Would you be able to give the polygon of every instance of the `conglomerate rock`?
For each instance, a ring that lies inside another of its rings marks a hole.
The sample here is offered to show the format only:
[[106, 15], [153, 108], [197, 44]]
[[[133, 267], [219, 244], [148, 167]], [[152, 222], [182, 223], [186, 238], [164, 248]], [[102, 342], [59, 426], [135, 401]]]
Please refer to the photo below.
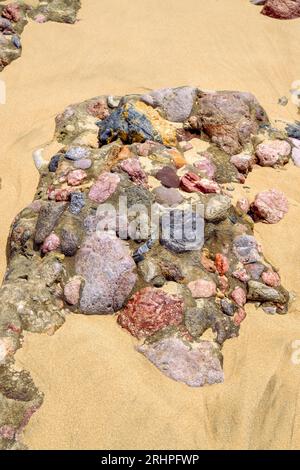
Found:
[[40, 0], [38, 6], [34, 7], [26, 3], [26, 0], [15, 0], [7, 4], [0, 6], [0, 72], [10, 63], [21, 55], [22, 51], [21, 39], [20, 37], [24, 28], [28, 22], [27, 18], [31, 18], [37, 22], [42, 23], [49, 21], [68, 23], [75, 23], [77, 14], [81, 6], [81, 0]]
[[[277, 222], [288, 210], [273, 192], [258, 196], [253, 203], [242, 201], [235, 206], [223, 184], [244, 181], [263, 153], [276, 151], [276, 168], [285, 165], [291, 158], [291, 148], [295, 146], [286, 133], [273, 130], [264, 111], [251, 94], [236, 92], [203, 92], [199, 89], [185, 88], [158, 90], [146, 96], [132, 95], [121, 97], [101, 96], [70, 106], [56, 118], [55, 137], [62, 147], [49, 161], [35, 160], [40, 173], [40, 180], [34, 200], [13, 221], [7, 246], [8, 264], [0, 295], [0, 448], [21, 448], [20, 434], [31, 415], [41, 404], [42, 396], [26, 372], [14, 370], [14, 354], [21, 345], [23, 331], [53, 334], [63, 323], [67, 313], [102, 315], [116, 313], [118, 323], [141, 342], [137, 349], [167, 376], [191, 386], [223, 382], [221, 345], [228, 339], [238, 336], [240, 325], [246, 316], [246, 302], [261, 303], [267, 313], [287, 313], [289, 294], [281, 285], [279, 273], [263, 256], [261, 247], [254, 237], [253, 226], [258, 214], [269, 222]], [[200, 138], [208, 151], [197, 153], [196, 144]], [[263, 212], [264, 204], [270, 209]]]

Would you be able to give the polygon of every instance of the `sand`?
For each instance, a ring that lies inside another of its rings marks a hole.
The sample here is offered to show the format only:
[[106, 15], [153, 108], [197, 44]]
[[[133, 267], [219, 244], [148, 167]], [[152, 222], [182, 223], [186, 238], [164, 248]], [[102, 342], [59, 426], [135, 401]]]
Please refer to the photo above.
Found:
[[[166, 378], [134, 350], [134, 340], [117, 325], [113, 317], [70, 316], [63, 327], [53, 336], [26, 334], [23, 349], [17, 353], [17, 363], [30, 370], [36, 383], [45, 394], [44, 404], [31, 420], [24, 434], [26, 444], [32, 449], [173, 449], [296, 449], [300, 447], [300, 364], [293, 364], [293, 342], [300, 339], [300, 192], [300, 170], [290, 164], [281, 171], [256, 168], [246, 182], [252, 188], [248, 194], [240, 187], [236, 190], [253, 196], [258, 190], [274, 187], [286, 191], [291, 209], [284, 220], [275, 226], [256, 224], [256, 232], [270, 261], [279, 268], [284, 285], [297, 296], [287, 316], [269, 316], [253, 307], [249, 309], [239, 337], [225, 343], [225, 383], [193, 390]], [[31, 157], [31, 151], [52, 139], [55, 115], [69, 104], [100, 94], [121, 94], [144, 91], [163, 86], [196, 85], [205, 89], [239, 89], [253, 92], [272, 118], [296, 119], [296, 108], [292, 103], [283, 108], [277, 104], [278, 97], [288, 95], [292, 81], [300, 78], [300, 20], [281, 22], [259, 15], [259, 9], [246, 0], [163, 0], [82, 0], [83, 5], [77, 25], [29, 23], [22, 36], [23, 56], [11, 64], [0, 76], [7, 86], [7, 104], [0, 105], [1, 135], [0, 174], [2, 181], [0, 204], [1, 274], [5, 268], [5, 245], [10, 223], [18, 211], [32, 200], [38, 179]]]

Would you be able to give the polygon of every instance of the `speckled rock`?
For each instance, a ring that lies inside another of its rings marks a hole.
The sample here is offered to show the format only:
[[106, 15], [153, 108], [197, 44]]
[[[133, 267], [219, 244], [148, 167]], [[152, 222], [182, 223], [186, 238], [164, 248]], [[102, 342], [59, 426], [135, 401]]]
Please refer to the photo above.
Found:
[[85, 206], [85, 201], [84, 194], [80, 192], [73, 192], [70, 197], [70, 201], [69, 210], [71, 213], [75, 215], [80, 213], [81, 209]]
[[178, 325], [182, 322], [183, 316], [183, 299], [177, 296], [168, 294], [161, 290], [149, 287], [143, 289], [135, 294], [129, 301], [124, 309], [118, 316], [118, 322], [122, 327], [127, 329], [132, 335], [138, 338], [146, 337], [156, 332], [164, 327], [172, 325]]
[[148, 179], [148, 178], [145, 172], [142, 168], [140, 162], [138, 158], [130, 158], [121, 162], [120, 165], [121, 169], [127, 173], [133, 181], [139, 184], [146, 184]]
[[231, 296], [232, 298], [239, 307], [243, 307], [246, 303], [247, 299], [245, 290], [238, 286], [232, 291]]
[[194, 281], [192, 281], [188, 284], [188, 288], [189, 288], [194, 298], [206, 298], [214, 296], [216, 293], [216, 285], [213, 281], [209, 281], [204, 279], [198, 279]]
[[110, 313], [120, 309], [136, 283], [136, 275], [133, 271], [135, 267], [135, 263], [129, 253], [129, 250], [125, 242], [119, 239], [103, 233], [98, 235], [95, 233], [86, 238], [82, 244], [76, 255], [76, 273], [84, 278], [85, 282], [82, 291], [80, 302], [80, 307], [83, 313], [90, 314], [97, 314]]
[[269, 302], [269, 301], [282, 303], [284, 300], [284, 295], [280, 292], [274, 288], [267, 286], [263, 283], [256, 281], [252, 280], [248, 282], [248, 292], [247, 299], [256, 301], [265, 302]]
[[231, 206], [231, 201], [229, 197], [224, 195], [217, 195], [210, 198], [205, 208], [205, 219], [209, 222], [219, 222], [227, 217], [228, 211]]
[[277, 164], [281, 164], [286, 163], [291, 152], [291, 145], [287, 141], [281, 140], [267, 140], [257, 146], [256, 151], [256, 155], [261, 166], [273, 166]]
[[209, 136], [213, 143], [216, 143], [222, 150], [231, 155], [235, 155], [242, 151], [246, 143], [250, 141], [251, 134], [257, 133], [260, 124], [268, 123], [268, 119], [265, 112], [251, 93], [231, 92], [204, 93], [202, 92], [199, 96], [195, 105], [189, 121], [193, 129], [198, 129], [203, 131]]
[[189, 172], [181, 177], [180, 183], [181, 189], [187, 192], [193, 192], [212, 193], [216, 193], [220, 192], [220, 187], [216, 182], [209, 179], [200, 177], [196, 174], [192, 172]]
[[256, 240], [254, 236], [248, 235], [242, 235], [235, 238], [233, 244], [234, 252], [238, 259], [244, 264], [253, 263], [260, 260], [261, 257], [258, 251], [258, 245]]
[[79, 301], [80, 297], [80, 292], [81, 284], [82, 282], [80, 278], [75, 276], [71, 279], [67, 283], [64, 288], [64, 297], [68, 304], [73, 305], [77, 305]]
[[201, 249], [204, 242], [204, 236], [203, 232], [204, 228], [204, 221], [201, 215], [189, 210], [182, 211], [184, 210], [175, 209], [161, 217], [161, 232], [160, 243], [170, 250], [176, 253], [182, 253], [188, 251]]
[[155, 196], [155, 200], [160, 204], [172, 207], [177, 205], [183, 202], [184, 198], [183, 197], [177, 189], [171, 188], [166, 188], [161, 186], [161, 187], [156, 188], [152, 191]]
[[274, 224], [280, 222], [287, 213], [289, 208], [288, 201], [284, 193], [278, 190], [274, 189], [263, 191], [257, 194], [254, 201], [251, 205], [251, 211], [255, 220], [257, 221], [260, 220], [266, 223], [270, 224]]
[[262, 12], [264, 15], [279, 19], [294, 19], [300, 17], [300, 0], [266, 0]]
[[103, 172], [98, 178], [96, 182], [91, 188], [89, 192], [89, 197], [93, 202], [101, 203], [105, 201], [115, 192], [120, 181], [120, 177], [116, 174], [111, 173], [107, 172]]
[[213, 342], [203, 341], [199, 343], [188, 343], [177, 337], [169, 337], [153, 343], [143, 345], [138, 347], [138, 351], [145, 355], [153, 364], [167, 376], [173, 379], [184, 383], [192, 387], [198, 387], [207, 384], [221, 383], [224, 379], [222, 368], [222, 357], [218, 347]]
[[235, 155], [231, 157], [230, 162], [242, 173], [247, 173], [252, 170], [253, 164], [253, 158], [252, 156], [247, 154], [241, 153], [242, 154]]
[[187, 309], [185, 313], [185, 326], [192, 337], [196, 339], [201, 337], [207, 329], [211, 328], [216, 335], [215, 341], [220, 344], [223, 344], [225, 340], [234, 337], [238, 335], [238, 328], [236, 328], [229, 316], [223, 314], [219, 307], [212, 300], [208, 300], [203, 300], [197, 302], [197, 307]]
[[113, 111], [109, 117], [99, 123], [99, 143], [102, 145], [109, 143], [119, 138], [125, 143], [143, 142], [147, 140], [163, 143], [167, 145], [176, 145], [176, 130], [166, 121], [152, 108], [141, 102], [128, 103], [121, 105]]
[[210, 179], [214, 179], [215, 174], [216, 172], [216, 168], [214, 164], [209, 157], [211, 155], [207, 152], [202, 153], [202, 158], [194, 163], [195, 168], [200, 172], [202, 176], [207, 178]]
[[49, 235], [55, 227], [59, 219], [64, 211], [66, 207], [65, 203], [61, 202], [55, 203], [57, 202], [48, 202], [40, 209], [39, 216], [37, 220], [35, 234], [35, 243], [39, 244], [43, 242], [48, 235]]

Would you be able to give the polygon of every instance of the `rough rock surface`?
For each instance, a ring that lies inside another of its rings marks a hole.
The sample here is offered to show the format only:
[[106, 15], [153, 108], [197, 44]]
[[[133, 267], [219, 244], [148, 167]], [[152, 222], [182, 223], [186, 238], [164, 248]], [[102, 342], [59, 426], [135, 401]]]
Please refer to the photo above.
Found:
[[264, 5], [262, 12], [262, 14], [269, 16], [273, 18], [282, 19], [294, 19], [300, 17], [300, 0], [267, 0]]
[[[238, 336], [241, 323], [246, 317], [244, 302], [259, 302], [266, 311], [282, 314], [288, 311], [289, 294], [282, 286], [276, 270], [265, 259], [253, 233], [255, 207], [243, 203], [235, 207], [223, 184], [244, 181], [253, 164], [258, 143], [276, 140], [265, 113], [252, 95], [238, 92], [207, 93], [188, 88], [150, 93], [151, 99], [135, 95], [124, 96], [100, 96], [67, 107], [56, 119], [55, 138], [62, 146], [49, 162], [39, 165], [40, 179], [34, 201], [19, 214], [12, 223], [7, 247], [8, 265], [0, 295], [0, 448], [21, 448], [21, 431], [32, 414], [41, 404], [42, 398], [26, 371], [14, 371], [14, 354], [21, 345], [23, 330], [52, 334], [63, 324], [66, 313], [71, 311], [78, 314], [107, 314], [117, 312], [118, 322], [134, 336], [145, 341], [138, 349], [167, 376], [193, 386], [223, 382], [221, 347], [225, 340]], [[288, 209], [271, 194], [266, 213], [263, 213], [265, 199], [260, 197], [259, 215], [270, 222]], [[199, 155], [192, 145], [187, 152], [181, 143], [193, 138], [209, 140], [210, 148]], [[230, 158], [241, 154], [251, 155], [251, 167], [244, 166], [245, 158]], [[93, 136], [93, 145], [87, 145], [86, 135]], [[165, 187], [177, 185], [178, 180], [185, 183], [178, 188]], [[281, 134], [280, 140], [288, 142], [288, 136]], [[18, 15], [12, 10], [7, 15]]]
[[127, 329], [130, 333], [138, 338], [146, 337], [167, 326], [174, 325], [178, 325], [182, 322], [183, 314], [183, 299], [177, 296], [168, 294], [161, 290], [148, 287], [138, 292], [130, 299], [125, 308], [118, 316], [118, 322], [122, 327]]
[[288, 211], [288, 200], [283, 192], [275, 189], [269, 189], [271, 190], [264, 191], [257, 194], [254, 201], [251, 205], [251, 209], [253, 216], [255, 220], [260, 220], [266, 223], [271, 224], [278, 223], [285, 215]]
[[217, 346], [210, 342], [206, 341], [202, 341], [198, 343], [190, 344], [177, 337], [169, 337], [153, 343], [145, 344], [139, 347], [138, 351], [142, 353], [159, 369], [166, 375], [173, 379], [184, 383], [192, 387], [198, 387], [206, 384], [221, 383], [224, 379], [221, 363], [222, 363], [221, 355]]

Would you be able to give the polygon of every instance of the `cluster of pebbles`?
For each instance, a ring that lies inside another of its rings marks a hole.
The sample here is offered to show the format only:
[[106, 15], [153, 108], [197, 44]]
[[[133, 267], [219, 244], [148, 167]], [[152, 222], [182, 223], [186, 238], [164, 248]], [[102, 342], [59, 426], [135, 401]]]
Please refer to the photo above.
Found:
[[[21, 39], [21, 35], [28, 21], [28, 17], [39, 23], [43, 23], [49, 21], [68, 23], [75, 23], [77, 13], [81, 6], [81, 0], [40, 0], [36, 7], [27, 4], [25, 0], [15, 0], [12, 2], [0, 5], [0, 72], [14, 60], [20, 57], [22, 50]], [[0, 0], [1, 4], [6, 0]]]
[[[246, 316], [245, 306], [247, 302], [254, 302], [270, 314], [284, 314], [288, 311], [289, 294], [282, 285], [278, 271], [264, 258], [261, 247], [254, 236], [253, 228], [256, 221], [271, 224], [279, 222], [288, 211], [288, 201], [281, 191], [271, 188], [256, 195], [253, 201], [243, 198], [234, 205], [228, 184], [245, 182], [247, 175], [256, 165], [280, 168], [291, 159], [299, 141], [290, 139], [285, 131], [277, 130], [271, 126], [268, 117], [253, 95], [239, 92], [203, 92], [196, 87], [155, 90], [147, 95], [102, 96], [70, 106], [56, 118], [55, 138], [61, 145], [61, 150], [46, 163], [36, 152], [35, 161], [41, 175], [34, 201], [13, 220], [7, 247], [8, 265], [0, 295], [0, 448], [19, 448], [21, 432], [32, 414], [42, 404], [42, 394], [37, 390], [28, 372], [14, 369], [14, 353], [22, 346], [22, 331], [53, 334], [63, 323], [70, 312], [90, 315], [115, 314], [117, 323], [136, 339], [136, 348], [165, 375], [193, 387], [224, 381], [222, 365], [222, 346], [226, 340], [238, 336], [240, 325]], [[127, 239], [121, 236], [123, 209], [118, 205], [121, 195], [125, 198], [127, 211], [132, 215], [137, 204], [147, 209], [144, 218], [149, 221], [151, 208], [156, 204], [160, 209], [157, 238], [146, 230], [128, 231]], [[115, 209], [117, 223], [114, 231], [101, 231], [97, 229], [103, 213], [98, 209], [108, 204]], [[195, 226], [203, 231], [203, 237], [192, 237], [188, 232], [182, 237], [176, 236], [176, 223], [184, 212], [190, 220], [190, 232]], [[161, 221], [167, 213], [170, 221], [170, 237], [163, 234]], [[195, 209], [198, 204], [203, 208], [201, 216]]]
[[261, 13], [267, 16], [278, 19], [294, 19], [300, 17], [300, 0], [250, 0], [252, 4], [259, 5], [263, 5], [263, 9], [262, 9]]

